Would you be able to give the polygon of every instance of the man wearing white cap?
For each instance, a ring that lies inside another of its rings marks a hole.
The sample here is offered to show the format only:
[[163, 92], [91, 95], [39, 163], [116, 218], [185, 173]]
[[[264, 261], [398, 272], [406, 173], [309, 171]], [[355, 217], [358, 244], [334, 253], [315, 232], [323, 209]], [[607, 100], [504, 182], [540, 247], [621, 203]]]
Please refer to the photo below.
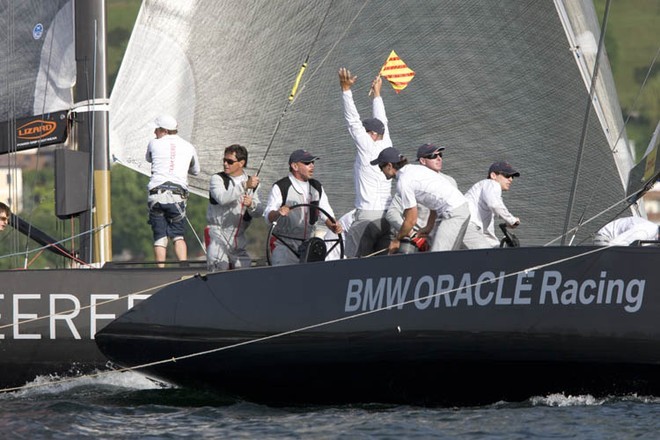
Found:
[[151, 165], [151, 176], [148, 186], [148, 194], [149, 222], [153, 232], [155, 258], [161, 268], [166, 258], [168, 239], [173, 241], [175, 255], [179, 261], [187, 261], [187, 246], [184, 239], [186, 204], [188, 196], [188, 185], [187, 174], [198, 175], [200, 171], [199, 160], [195, 148], [188, 142], [178, 136], [177, 121], [170, 115], [161, 115], [154, 121], [156, 138], [149, 142], [145, 158]]
[[471, 214], [469, 227], [464, 239], [464, 246], [469, 249], [498, 247], [500, 242], [495, 234], [494, 227], [495, 215], [501, 217], [511, 229], [520, 225], [520, 219], [511, 214], [502, 200], [502, 191], [509, 191], [514, 177], [519, 177], [520, 173], [507, 162], [498, 161], [493, 163], [489, 168], [487, 178], [480, 181], [473, 185], [465, 194], [469, 204]]

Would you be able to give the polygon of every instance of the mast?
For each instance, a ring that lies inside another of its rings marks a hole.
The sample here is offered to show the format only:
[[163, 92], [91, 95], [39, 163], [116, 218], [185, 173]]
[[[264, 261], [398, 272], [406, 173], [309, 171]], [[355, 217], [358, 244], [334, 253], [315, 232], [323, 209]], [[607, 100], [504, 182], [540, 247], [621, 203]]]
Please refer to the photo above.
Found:
[[75, 20], [76, 74], [75, 101], [73, 132], [79, 151], [90, 153], [90, 181], [88, 209], [80, 215], [80, 232], [94, 231], [90, 234], [84, 234], [81, 239], [80, 256], [85, 261], [102, 264], [112, 258], [111, 239], [110, 182], [110, 165], [108, 149], [108, 109], [106, 71], [106, 9], [105, 0], [84, 0], [75, 2], [74, 16]]

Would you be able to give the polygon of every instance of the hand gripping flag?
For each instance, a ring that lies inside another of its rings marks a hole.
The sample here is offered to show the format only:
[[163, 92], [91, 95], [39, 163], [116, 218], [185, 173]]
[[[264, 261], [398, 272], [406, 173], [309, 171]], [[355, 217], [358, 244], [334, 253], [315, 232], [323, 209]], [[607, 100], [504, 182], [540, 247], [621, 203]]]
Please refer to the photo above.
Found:
[[391, 84], [397, 94], [406, 87], [415, 75], [415, 72], [408, 67], [399, 57], [393, 50], [381, 69], [380, 75], [386, 78]]

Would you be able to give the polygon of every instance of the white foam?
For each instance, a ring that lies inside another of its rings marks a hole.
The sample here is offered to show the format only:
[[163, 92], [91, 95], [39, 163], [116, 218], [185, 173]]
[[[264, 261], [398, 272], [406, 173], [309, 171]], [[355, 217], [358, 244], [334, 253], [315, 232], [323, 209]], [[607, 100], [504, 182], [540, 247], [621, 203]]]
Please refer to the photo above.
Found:
[[162, 383], [152, 380], [145, 376], [139, 373], [130, 371], [126, 372], [121, 372], [105, 370], [82, 376], [59, 376], [55, 375], [39, 376], [11, 394], [14, 396], [25, 397], [47, 394], [57, 394], [71, 390], [79, 387], [98, 386], [110, 386], [136, 390], [157, 389], [168, 387]]

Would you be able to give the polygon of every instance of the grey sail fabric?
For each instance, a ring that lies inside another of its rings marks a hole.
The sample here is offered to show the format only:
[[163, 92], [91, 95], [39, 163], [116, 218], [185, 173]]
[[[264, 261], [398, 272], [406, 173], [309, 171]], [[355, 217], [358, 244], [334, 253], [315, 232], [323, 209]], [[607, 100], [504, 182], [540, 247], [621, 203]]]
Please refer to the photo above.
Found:
[[62, 110], [68, 110], [72, 103], [72, 88], [75, 82], [75, 61], [73, 27], [73, 0], [1, 0], [0, 5], [0, 34], [2, 41], [0, 47], [0, 122], [8, 121], [18, 118]]
[[62, 142], [66, 137], [66, 116], [72, 104], [76, 72], [73, 21], [73, 0], [46, 1], [40, 0], [10, 0], [0, 2], [0, 99], [0, 155]]
[[[509, 160], [522, 175], [503, 198], [511, 212], [523, 221], [516, 233], [524, 245], [544, 245], [562, 235], [587, 105], [589, 69], [593, 61], [574, 41], [598, 41], [598, 21], [591, 2], [572, 2], [568, 9], [558, 1], [508, 0], [485, 2], [480, 0], [388, 1], [203, 1], [144, 1], [111, 97], [111, 154], [123, 164], [146, 174], [150, 173], [144, 155], [148, 140], [154, 135], [150, 121], [163, 112], [177, 117], [181, 134], [198, 148], [203, 172], [191, 181], [194, 192], [205, 195], [211, 174], [221, 170], [223, 149], [236, 142], [249, 148], [251, 173], [259, 166], [283, 111], [300, 66], [309, 54], [309, 61], [296, 97], [282, 119], [260, 174], [265, 191], [288, 171], [287, 159], [292, 150], [304, 147], [320, 157], [314, 175], [323, 183], [338, 218], [353, 207], [354, 192], [352, 174], [355, 150], [344, 121], [337, 72], [343, 65], [359, 77], [353, 95], [362, 118], [371, 117], [370, 84], [393, 49], [417, 75], [399, 95], [387, 84], [382, 85], [393, 145], [413, 160], [417, 146], [429, 141], [446, 147], [443, 171], [455, 178], [463, 192], [485, 176], [491, 162]], [[613, 83], [605, 56], [596, 97], [600, 109], [592, 113], [587, 128], [584, 153], [570, 226], [575, 226], [581, 215], [587, 219], [624, 199], [624, 184], [631, 161]], [[580, 228], [575, 243], [585, 240], [606, 218]], [[586, 72], [580, 69], [576, 60], [585, 61]]]

